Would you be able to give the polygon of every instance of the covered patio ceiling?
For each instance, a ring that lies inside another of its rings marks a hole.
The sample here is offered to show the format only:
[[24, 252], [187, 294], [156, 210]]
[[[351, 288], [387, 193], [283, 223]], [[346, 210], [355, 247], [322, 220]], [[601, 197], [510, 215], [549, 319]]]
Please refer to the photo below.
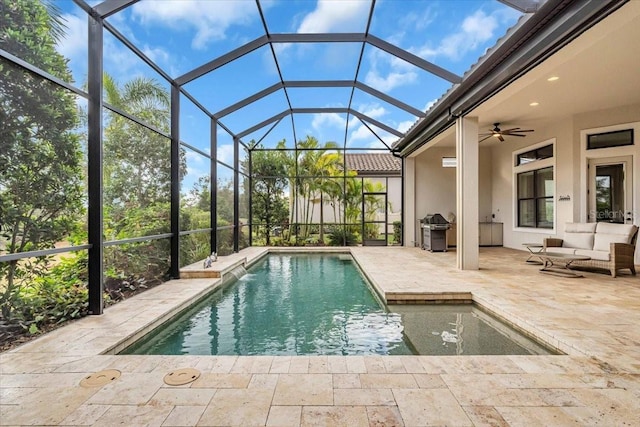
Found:
[[[155, 7], [163, 10], [154, 15], [156, 20], [164, 12], [167, 23], [175, 13], [175, 23], [165, 26], [167, 44], [155, 48], [169, 50], [171, 39], [180, 28], [182, 14], [176, 9], [142, 0], [107, 0], [90, 9], [90, 13], [104, 19], [105, 28], [156, 72], [178, 87], [186, 103], [194, 105], [212, 119], [234, 139], [238, 139], [250, 150], [259, 142], [271, 149], [276, 145], [268, 140], [270, 135], [277, 140], [287, 139], [287, 147], [294, 147], [293, 142], [304, 138], [311, 127], [300, 118], [311, 115], [320, 122], [341, 126], [342, 130], [330, 136], [321, 135], [349, 149], [388, 150], [416, 120], [423, 118], [430, 104], [448, 89], [459, 85], [471, 64], [521, 17], [535, 15], [545, 0], [503, 0], [486, 2], [482, 8], [505, 17], [493, 28], [468, 30], [492, 33], [476, 47], [477, 55], [461, 61], [448, 61], [428, 50], [418, 48], [426, 40], [402, 40], [398, 32], [389, 33], [381, 26], [390, 16], [390, 7], [399, 12], [398, 3], [363, 0], [336, 2], [319, 0], [313, 12], [303, 16], [274, 6], [274, 2], [243, 2], [243, 20], [254, 24], [243, 27], [241, 34], [225, 34], [224, 51], [207, 45], [208, 59], [186, 70], [181, 62], [161, 67], [152, 48], [141, 43], [145, 29], [131, 26], [127, 14], [150, 20], [150, 14], [142, 15], [140, 11]], [[295, 49], [312, 50], [336, 70], [317, 72], [317, 63], [292, 62], [290, 53]], [[272, 73], [256, 70], [255, 78], [240, 80], [237, 70], [251, 68], [255, 58], [270, 65]], [[389, 83], [396, 72], [398, 77], [420, 75], [420, 89]], [[385, 80], [370, 78], [379, 58], [383, 58], [390, 70]], [[433, 8], [433, 1], [411, 2], [424, 9], [424, 26], [441, 16], [426, 16]], [[309, 17], [323, 14], [338, 23], [310, 24]], [[226, 7], [222, 2], [202, 2], [200, 8], [220, 7], [223, 14]], [[370, 137], [356, 142], [349, 134], [368, 132]], [[446, 4], [450, 10], [462, 10], [462, 4]], [[460, 26], [476, 24], [464, 21]], [[339, 16], [349, 12], [352, 16]]]

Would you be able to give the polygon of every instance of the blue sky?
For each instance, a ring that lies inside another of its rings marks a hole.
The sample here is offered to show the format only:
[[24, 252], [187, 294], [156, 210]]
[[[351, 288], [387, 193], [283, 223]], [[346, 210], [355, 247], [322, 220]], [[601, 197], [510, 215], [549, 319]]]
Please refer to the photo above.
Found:
[[[255, 0], [143, 0], [110, 17], [108, 21], [172, 77], [177, 77], [250, 41], [265, 34]], [[369, 33], [461, 76], [516, 22], [520, 13], [495, 0], [377, 0]], [[270, 33], [323, 33], [364, 32], [371, 4], [370, 0], [262, 0], [261, 4]], [[280, 81], [271, 49], [265, 46], [186, 85], [186, 89], [208, 109], [214, 113]], [[357, 77], [359, 81], [424, 111], [450, 87], [450, 83], [367, 44]], [[284, 80], [353, 80], [356, 76], [356, 67], [362, 43], [310, 44], [279, 44], [274, 47]], [[345, 138], [346, 114], [295, 114], [293, 118], [297, 140], [311, 134], [322, 143], [332, 141], [352, 147], [377, 148], [385, 147], [359, 120], [351, 116]], [[67, 27], [67, 36], [59, 45], [59, 50], [69, 59], [76, 83], [84, 82], [87, 68], [87, 23], [85, 14], [70, 0], [59, 1]], [[104, 69], [118, 81], [124, 82], [134, 76], [149, 76], [163, 80], [114, 37], [105, 32]], [[237, 134], [289, 108], [284, 92], [281, 90], [223, 118], [222, 122]], [[352, 108], [402, 132], [407, 130], [418, 117], [357, 89], [353, 95]], [[324, 88], [320, 89], [289, 89], [288, 94], [293, 108], [318, 107], [348, 107], [351, 88]], [[205, 115], [183, 97], [181, 105], [181, 140], [208, 152], [209, 123]], [[286, 139], [288, 145], [293, 146], [292, 118], [284, 118], [263, 141], [265, 146], [274, 146], [279, 140]], [[232, 165], [232, 138], [220, 128], [218, 135], [218, 158]], [[206, 173], [206, 164], [193, 153], [188, 153], [191, 178]], [[397, 137], [373, 126], [379, 137], [390, 145]], [[262, 138], [270, 125], [243, 138], [245, 142]]]

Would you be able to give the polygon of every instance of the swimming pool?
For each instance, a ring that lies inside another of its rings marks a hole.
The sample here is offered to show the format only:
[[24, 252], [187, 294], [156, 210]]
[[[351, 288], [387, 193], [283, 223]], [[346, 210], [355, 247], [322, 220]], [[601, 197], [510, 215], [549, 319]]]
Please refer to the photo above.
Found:
[[[210, 295], [175, 318], [161, 326], [127, 348], [120, 354], [219, 355], [394, 355], [425, 354], [427, 339], [418, 335], [429, 328], [405, 307], [388, 309], [367, 283], [349, 254], [270, 254], [252, 266], [246, 274], [233, 283]], [[437, 326], [441, 339], [436, 345], [439, 352], [446, 348], [454, 355], [464, 343], [466, 354], [496, 354], [476, 352], [471, 344], [472, 340], [462, 341], [461, 330], [452, 332], [447, 316], [440, 318], [445, 320], [447, 331], [440, 331], [442, 325]], [[508, 349], [507, 354], [532, 354], [530, 349], [517, 345], [501, 346]], [[465, 322], [470, 330], [478, 330], [470, 324], [481, 319], [470, 314]], [[504, 333], [496, 333], [492, 340], [507, 338]], [[469, 315], [471, 307], [464, 309]], [[455, 341], [459, 344], [450, 346]], [[413, 339], [408, 333], [412, 331]]]

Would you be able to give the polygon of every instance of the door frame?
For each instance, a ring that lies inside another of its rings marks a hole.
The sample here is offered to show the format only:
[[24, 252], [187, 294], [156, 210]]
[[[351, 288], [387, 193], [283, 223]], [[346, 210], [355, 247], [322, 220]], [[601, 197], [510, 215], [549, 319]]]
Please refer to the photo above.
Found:
[[[638, 226], [640, 223], [640, 214], [639, 210], [640, 196], [640, 185], [637, 178], [640, 174], [640, 122], [627, 123], [603, 127], [585, 129], [580, 131], [580, 192], [581, 200], [579, 204], [580, 222], [588, 222], [590, 205], [588, 189], [589, 189], [589, 173], [588, 166], [591, 160], [617, 159], [631, 156], [631, 177], [626, 177], [631, 184], [631, 206], [625, 210], [634, 212], [632, 222]], [[624, 130], [627, 129], [634, 129], [634, 145], [587, 150], [587, 136], [591, 134]]]

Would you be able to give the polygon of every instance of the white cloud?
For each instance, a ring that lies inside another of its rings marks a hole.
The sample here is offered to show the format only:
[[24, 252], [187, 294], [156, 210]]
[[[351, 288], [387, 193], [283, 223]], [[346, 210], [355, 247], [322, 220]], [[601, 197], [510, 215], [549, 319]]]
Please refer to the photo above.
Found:
[[318, 0], [316, 9], [304, 17], [297, 31], [299, 33], [324, 33], [334, 31], [342, 31], [347, 32], [362, 31], [367, 18], [370, 5], [368, 2], [357, 0]]
[[[352, 146], [356, 145], [360, 147], [377, 148], [385, 148], [383, 143], [379, 140], [381, 139], [389, 146], [398, 139], [398, 137], [374, 126], [370, 125], [374, 130], [376, 134], [374, 135], [365, 125], [359, 124], [349, 135], [347, 145]], [[400, 132], [405, 133], [416, 121], [403, 121], [393, 127]]]
[[202, 164], [208, 159], [197, 152], [192, 150], [185, 150], [185, 156], [188, 163]]
[[412, 127], [415, 123], [415, 121], [403, 121], [398, 124], [397, 129], [400, 132], [404, 133]]
[[253, 22], [256, 15], [256, 7], [253, 1], [233, 1], [203, 2], [195, 0], [164, 0], [166, 1], [138, 2], [132, 6], [133, 15], [143, 24], [152, 24], [157, 23], [176, 29], [195, 29], [196, 33], [192, 41], [192, 47], [198, 49], [204, 49], [210, 41], [224, 39], [228, 28], [233, 25], [247, 25]]
[[365, 83], [383, 92], [388, 92], [397, 87], [414, 83], [418, 78], [415, 66], [393, 55], [388, 54], [380, 50], [376, 49], [371, 51], [367, 56], [370, 64], [369, 69], [365, 76]]
[[75, 81], [79, 86], [83, 84], [86, 79], [87, 69], [87, 51], [88, 27], [86, 15], [79, 11], [78, 14], [63, 14], [61, 17], [66, 27], [64, 36], [57, 42], [57, 51], [65, 57], [69, 59], [69, 65]]
[[65, 31], [65, 37], [58, 41], [57, 49], [61, 54], [68, 58], [72, 58], [79, 55], [85, 56], [87, 51], [88, 27], [86, 16], [82, 17], [72, 14], [63, 14], [61, 17], [67, 27]]
[[364, 104], [359, 106], [357, 110], [362, 113], [374, 119], [380, 118], [387, 114], [387, 110], [382, 106], [376, 103], [372, 104]]
[[383, 92], [388, 92], [397, 87], [413, 83], [417, 80], [417, 74], [412, 71], [404, 72], [392, 71], [384, 77], [376, 68], [372, 68], [367, 73], [365, 77], [365, 83]]
[[199, 177], [206, 176], [209, 174], [209, 163], [207, 158], [196, 152], [191, 150], [186, 150], [185, 154], [186, 160], [186, 173], [184, 181], [182, 183], [182, 190], [190, 190]]
[[346, 124], [346, 119], [341, 115], [337, 113], [321, 113], [313, 115], [312, 124], [313, 129], [318, 131], [326, 127], [344, 128]]
[[488, 15], [480, 10], [471, 15], [466, 17], [463, 22], [458, 32], [452, 34], [444, 38], [437, 47], [433, 48], [428, 45], [425, 45], [417, 49], [416, 54], [425, 58], [432, 58], [438, 56], [444, 56], [453, 60], [458, 60], [468, 52], [474, 50], [481, 44], [489, 40], [494, 36], [494, 32], [498, 26], [498, 17], [494, 14]]
[[435, 105], [438, 99], [435, 99], [428, 101], [423, 109], [424, 112], [428, 111], [433, 105]]
[[152, 61], [157, 64], [165, 64], [170, 63], [171, 56], [167, 51], [161, 48], [153, 48], [147, 45], [142, 48], [142, 52]]
[[375, 137], [367, 127], [361, 124], [355, 130], [351, 132], [349, 136], [348, 145], [350, 145], [357, 141], [365, 140], [373, 138], [375, 139]]
[[437, 13], [432, 6], [433, 5], [428, 5], [426, 9], [420, 10], [412, 11], [406, 14], [400, 19], [398, 27], [403, 28], [413, 27], [416, 31], [424, 31], [437, 17]]
[[217, 146], [217, 160], [231, 166], [233, 165], [234, 153], [234, 149], [233, 144], [225, 144]]

